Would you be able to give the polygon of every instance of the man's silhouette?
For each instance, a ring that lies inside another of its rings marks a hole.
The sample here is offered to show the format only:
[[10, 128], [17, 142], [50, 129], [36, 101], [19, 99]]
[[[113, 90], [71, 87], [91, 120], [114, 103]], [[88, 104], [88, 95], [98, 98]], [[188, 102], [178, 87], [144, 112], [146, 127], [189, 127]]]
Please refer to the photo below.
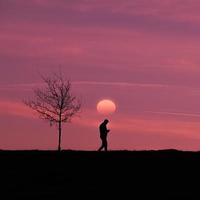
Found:
[[106, 119], [100, 124], [99, 129], [100, 133], [100, 137], [102, 141], [102, 143], [101, 147], [97, 150], [100, 151], [104, 148], [106, 152], [107, 150], [107, 135], [110, 130], [107, 129], [106, 125], [107, 125], [109, 121], [110, 120]]

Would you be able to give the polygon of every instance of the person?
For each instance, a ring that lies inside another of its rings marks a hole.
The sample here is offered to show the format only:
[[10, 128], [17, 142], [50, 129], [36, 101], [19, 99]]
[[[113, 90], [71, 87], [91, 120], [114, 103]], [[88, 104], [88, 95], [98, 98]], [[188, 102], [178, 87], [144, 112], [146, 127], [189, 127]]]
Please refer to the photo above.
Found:
[[109, 122], [109, 121], [110, 120], [106, 119], [100, 124], [99, 128], [100, 136], [102, 143], [102, 144], [98, 150], [99, 151], [100, 151], [104, 148], [105, 151], [107, 151], [107, 136], [108, 132], [110, 132], [109, 128], [108, 130], [106, 126]]

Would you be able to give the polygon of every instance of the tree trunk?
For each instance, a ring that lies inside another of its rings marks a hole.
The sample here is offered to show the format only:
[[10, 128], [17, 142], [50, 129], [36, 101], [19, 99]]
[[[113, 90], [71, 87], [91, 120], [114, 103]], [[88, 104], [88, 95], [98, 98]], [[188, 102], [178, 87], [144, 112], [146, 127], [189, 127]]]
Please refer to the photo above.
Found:
[[61, 149], [61, 121], [59, 121], [59, 136], [58, 147], [58, 151], [62, 150]]

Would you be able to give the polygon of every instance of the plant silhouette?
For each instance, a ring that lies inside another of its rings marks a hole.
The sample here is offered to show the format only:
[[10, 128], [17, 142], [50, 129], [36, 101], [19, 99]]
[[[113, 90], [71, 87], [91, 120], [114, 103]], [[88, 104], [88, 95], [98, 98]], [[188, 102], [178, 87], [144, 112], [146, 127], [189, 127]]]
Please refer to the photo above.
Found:
[[63, 123], [70, 122], [72, 117], [80, 111], [81, 105], [80, 101], [74, 96], [71, 93], [71, 83], [67, 80], [64, 79], [62, 74], [58, 74], [53, 74], [53, 76], [46, 77], [42, 77], [45, 87], [43, 88], [38, 88], [34, 90], [35, 99], [26, 101], [24, 103], [32, 109], [36, 111], [39, 115], [40, 118], [49, 121], [51, 126], [55, 124], [58, 128], [59, 137], [58, 140], [58, 151], [62, 150], [61, 149], [62, 122]]

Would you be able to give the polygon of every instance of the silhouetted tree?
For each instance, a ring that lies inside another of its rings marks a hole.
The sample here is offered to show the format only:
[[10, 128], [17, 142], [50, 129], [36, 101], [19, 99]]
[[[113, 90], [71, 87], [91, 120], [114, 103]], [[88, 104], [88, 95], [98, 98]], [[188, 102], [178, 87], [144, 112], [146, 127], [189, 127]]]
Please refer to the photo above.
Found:
[[34, 94], [35, 98], [34, 99], [25, 101], [25, 104], [38, 113], [40, 118], [49, 121], [51, 126], [55, 124], [58, 128], [58, 135], [59, 133], [58, 142], [58, 151], [62, 150], [61, 149], [62, 122], [63, 123], [70, 122], [72, 117], [80, 111], [81, 105], [80, 101], [79, 101], [76, 96], [71, 95], [71, 84], [69, 80], [64, 79], [62, 74], [60, 73], [59, 75], [57, 74], [52, 75], [54, 76], [42, 77], [45, 86], [42, 88], [38, 88], [34, 90]]

